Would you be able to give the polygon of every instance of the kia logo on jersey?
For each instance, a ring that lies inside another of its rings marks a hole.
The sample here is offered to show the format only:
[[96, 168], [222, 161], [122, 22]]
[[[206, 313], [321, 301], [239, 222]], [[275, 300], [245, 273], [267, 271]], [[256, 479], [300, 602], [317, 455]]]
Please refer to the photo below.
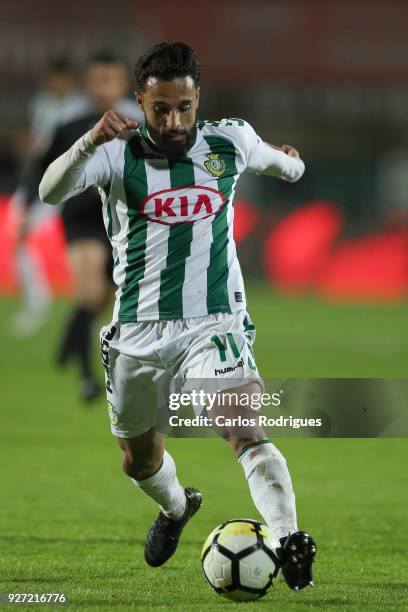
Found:
[[213, 215], [220, 211], [225, 201], [224, 195], [219, 191], [209, 187], [191, 186], [171, 189], [166, 189], [152, 194], [143, 200], [141, 207], [142, 214], [151, 221], [168, 225], [180, 223], [192, 223], [198, 220], [204, 219]]

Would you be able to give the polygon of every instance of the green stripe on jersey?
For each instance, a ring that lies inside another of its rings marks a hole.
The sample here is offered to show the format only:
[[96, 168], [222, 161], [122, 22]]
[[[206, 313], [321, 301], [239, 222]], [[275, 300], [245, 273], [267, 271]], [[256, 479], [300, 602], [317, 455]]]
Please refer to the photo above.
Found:
[[112, 237], [112, 212], [111, 210], [109, 198], [111, 189], [111, 183], [109, 180], [103, 188], [106, 198], [106, 205], [108, 220], [107, 233], [110, 240]]
[[228, 226], [227, 217], [229, 200], [237, 174], [235, 159], [236, 154], [233, 142], [226, 138], [217, 136], [205, 136], [204, 138], [209, 146], [212, 153], [220, 154], [226, 164], [227, 168], [223, 176], [218, 179], [218, 188], [223, 194], [225, 198], [225, 203], [222, 209], [215, 217], [212, 224], [212, 241], [210, 253], [210, 263], [207, 272], [207, 309], [209, 314], [221, 312], [231, 313], [228, 296], [227, 284], [229, 272], [228, 263]]
[[[186, 259], [190, 254], [193, 230], [193, 223], [178, 223], [170, 226], [168, 242], [168, 252], [166, 262], [166, 267], [161, 271], [160, 286], [160, 295], [158, 305], [160, 319], [177, 318], [183, 318], [183, 304], [182, 293], [185, 276], [185, 271]], [[189, 186], [193, 186], [195, 182], [193, 163], [190, 157], [173, 162], [169, 162], [171, 188], [177, 188]]]
[[148, 195], [147, 181], [143, 150], [139, 141], [135, 138], [128, 142], [125, 147], [124, 182], [127, 204], [127, 210], [129, 226], [128, 237], [128, 244], [126, 252], [127, 261], [125, 271], [125, 280], [120, 302], [118, 321], [136, 321], [139, 296], [139, 282], [143, 277], [145, 269], [145, 259], [147, 228], [147, 220], [140, 215], [140, 202]]

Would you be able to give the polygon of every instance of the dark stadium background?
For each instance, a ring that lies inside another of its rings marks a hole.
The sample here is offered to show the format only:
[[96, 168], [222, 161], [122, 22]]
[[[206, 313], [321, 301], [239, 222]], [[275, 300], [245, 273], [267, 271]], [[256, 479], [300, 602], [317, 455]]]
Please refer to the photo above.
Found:
[[[258, 256], [246, 263], [247, 273], [260, 276], [265, 265], [274, 283], [309, 289], [335, 298], [400, 299], [407, 293], [407, 259], [406, 236], [408, 187], [407, 74], [408, 55], [405, 25], [408, 7], [404, 1], [311, 1], [201, 2], [153, 3], [131, 2], [60, 2], [56, 4], [39, 0], [34, 6], [31, 2], [2, 3], [0, 73], [3, 85], [0, 101], [0, 192], [4, 197], [14, 189], [24, 148], [24, 129], [28, 102], [40, 82], [45, 63], [51, 57], [64, 52], [79, 66], [92, 50], [104, 47], [120, 53], [132, 66], [141, 51], [156, 40], [183, 39], [196, 48], [203, 67], [201, 117], [244, 116], [265, 139], [277, 144], [287, 142], [299, 148], [308, 166], [304, 178], [296, 186], [251, 177], [241, 180], [240, 197], [256, 205], [260, 213], [255, 229]], [[1, 198], [3, 268], [0, 273], [0, 290], [8, 291], [16, 286], [13, 272], [4, 261], [10, 254], [4, 219], [5, 197]], [[299, 217], [267, 248], [258, 249], [279, 222], [297, 209]], [[292, 240], [297, 244], [297, 256], [293, 255]]]
[[[1, 449], [2, 477], [0, 591], [45, 591], [62, 589], [70, 594], [72, 605], [92, 609], [162, 606], [166, 609], [224, 609], [200, 577], [199, 549], [209, 530], [232, 514], [255, 516], [239, 468], [218, 441], [171, 440], [171, 447], [183, 479], [190, 479], [206, 493], [206, 514], [191, 527], [190, 540], [169, 567], [180, 571], [156, 574], [144, 566], [140, 552], [144, 533], [156, 511], [148, 501], [141, 499], [120, 474], [118, 454], [110, 437], [103, 398], [94, 409], [84, 409], [76, 397], [73, 372], [61, 373], [53, 369], [53, 356], [60, 327], [69, 306], [70, 278], [58, 221], [38, 227], [28, 238], [57, 294], [49, 320], [33, 337], [16, 339], [9, 323], [20, 302], [15, 256], [15, 219], [8, 200], [16, 187], [27, 145], [27, 107], [40, 82], [48, 59], [65, 52], [80, 69], [89, 54], [103, 47], [119, 53], [132, 66], [143, 49], [160, 40], [184, 40], [196, 50], [202, 64], [201, 118], [244, 117], [264, 139], [278, 145], [288, 142], [299, 150], [308, 170], [295, 186], [258, 176], [243, 176], [238, 192], [236, 237], [247, 284], [251, 315], [257, 326], [256, 356], [259, 368], [266, 377], [349, 377], [406, 378], [408, 370], [407, 323], [408, 263], [408, 3], [403, 0], [289, 0], [141, 2], [20, 0], [0, 4], [0, 205]], [[406, 550], [406, 534], [399, 531], [405, 520], [407, 480], [401, 466], [406, 455], [405, 430], [397, 425], [387, 431], [394, 439], [358, 440], [280, 440], [294, 478], [302, 524], [312, 531], [321, 546], [317, 576], [318, 590], [302, 595], [305, 605], [330, 609], [403, 606], [407, 583], [398, 575]], [[275, 609], [301, 609], [299, 601], [280, 584], [275, 596]], [[202, 456], [206, 457], [209, 473], [201, 473]]]

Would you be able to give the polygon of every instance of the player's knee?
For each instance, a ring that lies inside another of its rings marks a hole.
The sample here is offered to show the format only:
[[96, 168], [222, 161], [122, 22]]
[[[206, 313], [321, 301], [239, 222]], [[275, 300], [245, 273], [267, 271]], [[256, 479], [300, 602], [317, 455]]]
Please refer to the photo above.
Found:
[[230, 433], [226, 440], [228, 444], [234, 452], [234, 453], [238, 455], [248, 446], [257, 442], [262, 439], [259, 435], [247, 436], [242, 436], [238, 434]]
[[238, 455], [243, 452], [244, 449], [249, 446], [267, 438], [266, 434], [263, 429], [257, 426], [252, 426], [248, 427], [234, 427], [229, 430], [228, 435], [225, 439], [234, 452]]
[[145, 455], [140, 454], [130, 449], [123, 450], [123, 461], [122, 465], [124, 473], [128, 476], [137, 480], [147, 478], [159, 469], [161, 460], [153, 456]]

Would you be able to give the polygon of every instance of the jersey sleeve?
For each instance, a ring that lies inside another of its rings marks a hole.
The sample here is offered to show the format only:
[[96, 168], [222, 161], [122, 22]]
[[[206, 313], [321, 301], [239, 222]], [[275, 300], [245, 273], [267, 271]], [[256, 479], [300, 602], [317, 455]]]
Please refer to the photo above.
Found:
[[300, 179], [304, 172], [305, 166], [303, 160], [292, 157], [264, 142], [258, 135], [249, 123], [241, 121], [242, 125], [238, 125], [237, 130], [239, 146], [241, 147], [241, 153], [246, 164], [246, 170], [250, 172], [263, 174], [277, 177], [290, 182], [294, 182]]
[[51, 163], [46, 170], [39, 186], [39, 194], [42, 201], [49, 204], [58, 204], [81, 193], [91, 186], [103, 187], [110, 180], [111, 172], [109, 161], [104, 145], [99, 146], [93, 145], [89, 131], [77, 141], [70, 148]]

